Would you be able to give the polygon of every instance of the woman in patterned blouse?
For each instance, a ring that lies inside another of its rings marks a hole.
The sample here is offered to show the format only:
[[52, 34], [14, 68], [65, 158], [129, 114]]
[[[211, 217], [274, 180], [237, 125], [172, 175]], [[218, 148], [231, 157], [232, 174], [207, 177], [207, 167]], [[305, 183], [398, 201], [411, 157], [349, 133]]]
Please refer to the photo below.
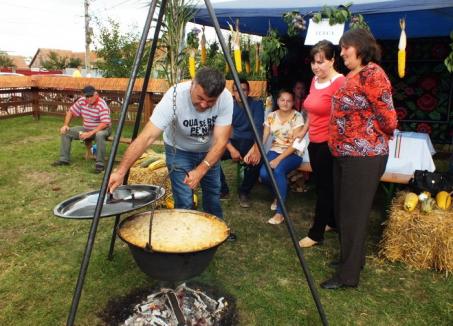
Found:
[[323, 289], [336, 289], [344, 287], [355, 287], [359, 284], [360, 272], [365, 263], [366, 239], [366, 231], [374, 196], [388, 159], [388, 141], [397, 125], [397, 119], [392, 100], [391, 84], [385, 72], [377, 63], [380, 59], [380, 48], [371, 33], [363, 29], [354, 29], [345, 33], [340, 40], [341, 53], [345, 66], [350, 70], [343, 85], [332, 97], [332, 113], [329, 126], [329, 147], [334, 157], [333, 167], [334, 179], [334, 198], [335, 216], [340, 236], [340, 254], [337, 271], [331, 278], [320, 284]]
[[[299, 167], [302, 162], [302, 156], [292, 146], [294, 136], [300, 132], [304, 124], [303, 116], [294, 109], [294, 95], [291, 91], [283, 90], [278, 93], [277, 102], [278, 108], [267, 116], [264, 122], [263, 139], [263, 143], [267, 142], [269, 136], [273, 136], [272, 144], [270, 149], [266, 156], [272, 169], [282, 200], [286, 199], [288, 183], [287, 178], [288, 173]], [[281, 224], [284, 220], [280, 203], [277, 203], [276, 213], [272, 218], [268, 220], [268, 224]], [[260, 178], [263, 183], [270, 185], [271, 183], [270, 177], [264, 165], [260, 167]]]

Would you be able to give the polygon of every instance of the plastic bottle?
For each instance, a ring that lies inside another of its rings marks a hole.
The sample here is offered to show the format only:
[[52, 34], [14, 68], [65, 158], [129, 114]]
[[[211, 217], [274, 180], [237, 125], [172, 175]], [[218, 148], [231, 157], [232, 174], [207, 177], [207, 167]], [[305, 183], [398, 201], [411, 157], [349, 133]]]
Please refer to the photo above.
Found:
[[94, 155], [96, 155], [97, 149], [97, 147], [95, 143], [94, 145], [92, 145], [91, 149], [91, 153]]

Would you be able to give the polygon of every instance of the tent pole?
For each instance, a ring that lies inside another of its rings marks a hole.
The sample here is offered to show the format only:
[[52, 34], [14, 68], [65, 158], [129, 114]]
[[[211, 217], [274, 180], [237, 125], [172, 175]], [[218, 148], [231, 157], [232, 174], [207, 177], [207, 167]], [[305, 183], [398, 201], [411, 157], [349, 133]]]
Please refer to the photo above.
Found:
[[[157, 43], [165, 11], [167, 0], [162, 0], [159, 11], [159, 14], [155, 29], [154, 37], [153, 38], [149, 55], [145, 74], [139, 100], [139, 105], [137, 111], [133, 132], [131, 139], [133, 140], [137, 137], [140, 126], [142, 111], [143, 113], [144, 101], [151, 74], [151, 70], [153, 65], [155, 53], [157, 48]], [[113, 252], [116, 239], [116, 232], [120, 219], [120, 214], [116, 215], [109, 250], [108, 257], [109, 261], [113, 259]], [[124, 180], [124, 184], [127, 184], [130, 170], [129, 169], [125, 176]]]
[[232, 73], [236, 88], [239, 92], [241, 100], [244, 105], [247, 117], [252, 127], [256, 143], [257, 143], [265, 165], [267, 172], [270, 177], [272, 186], [279, 202], [285, 219], [288, 232], [292, 240], [295, 250], [304, 273], [323, 325], [328, 325], [327, 318], [322, 305], [311, 274], [300, 247], [297, 239], [292, 220], [289, 218], [288, 213], [283, 200], [277, 186], [273, 173], [266, 155], [262, 141], [259, 136], [257, 129], [254, 123], [252, 114], [246, 98], [240, 86], [240, 82], [239, 77], [228, 50], [225, 41], [221, 32], [220, 27], [210, 0], [204, 0], [211, 19], [213, 23], [224, 54], [225, 59]]

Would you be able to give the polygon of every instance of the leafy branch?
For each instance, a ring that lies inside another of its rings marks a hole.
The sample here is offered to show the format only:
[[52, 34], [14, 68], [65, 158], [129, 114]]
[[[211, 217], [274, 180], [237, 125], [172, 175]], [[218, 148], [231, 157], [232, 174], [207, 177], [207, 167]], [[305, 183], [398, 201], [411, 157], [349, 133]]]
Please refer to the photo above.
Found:
[[370, 30], [368, 25], [361, 14], [352, 14], [349, 8], [352, 6], [352, 2], [341, 5], [337, 8], [326, 6], [323, 7], [320, 12], [314, 13], [312, 18], [315, 23], [319, 23], [323, 19], [328, 19], [330, 25], [342, 24], [348, 21], [350, 22], [349, 25], [350, 29], [355, 29], [360, 28]]
[[287, 50], [285, 44], [280, 41], [277, 31], [273, 29], [269, 29], [268, 34], [262, 38], [261, 47], [262, 45], [261, 59], [261, 63], [266, 71], [273, 64], [279, 65], [281, 59], [286, 56]]

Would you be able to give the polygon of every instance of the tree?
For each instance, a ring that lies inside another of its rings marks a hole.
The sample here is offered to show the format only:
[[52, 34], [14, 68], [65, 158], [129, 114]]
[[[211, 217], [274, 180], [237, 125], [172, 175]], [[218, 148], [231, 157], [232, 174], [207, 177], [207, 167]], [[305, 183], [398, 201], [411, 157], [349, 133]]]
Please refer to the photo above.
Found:
[[50, 51], [48, 55], [48, 59], [43, 61], [42, 63], [42, 67], [48, 70], [62, 70], [66, 68], [68, 59], [66, 56], [60, 56], [54, 51]]
[[77, 67], [82, 66], [82, 60], [79, 58], [75, 57], [71, 57], [68, 62], [67, 65], [68, 68], [79, 68]]
[[[139, 45], [140, 37], [138, 32], [134, 31], [122, 34], [120, 30], [120, 24], [109, 18], [107, 26], [102, 26], [98, 23], [99, 29], [99, 35], [97, 36], [95, 45], [98, 58], [96, 65], [103, 73], [103, 77], [129, 77], [132, 70], [134, 58]], [[146, 60], [142, 60], [141, 66], [138, 75], [142, 76], [144, 75]], [[145, 51], [144, 58], [147, 58], [149, 52], [149, 46], [147, 46]]]
[[2, 51], [0, 51], [0, 67], [16, 67], [16, 66], [13, 61], [6, 52]]

